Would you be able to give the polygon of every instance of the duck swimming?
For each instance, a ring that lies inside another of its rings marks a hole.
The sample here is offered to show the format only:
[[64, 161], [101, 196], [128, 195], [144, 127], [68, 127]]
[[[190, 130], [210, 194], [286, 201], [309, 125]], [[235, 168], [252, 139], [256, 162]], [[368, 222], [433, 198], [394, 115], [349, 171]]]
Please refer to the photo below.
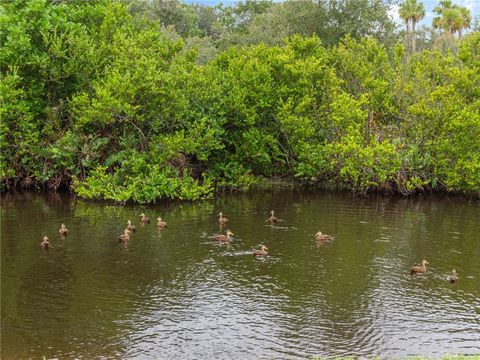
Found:
[[166, 228], [167, 226], [167, 224], [164, 220], [163, 222], [161, 217], [159, 217], [155, 220], [157, 220], [157, 226], [160, 228]]
[[127, 242], [129, 240], [129, 236], [130, 232], [128, 229], [124, 229], [124, 233], [120, 235], [118, 239], [120, 243], [121, 242]]
[[274, 216], [274, 210], [271, 210], [271, 216], [267, 219], [264, 221], [267, 222], [276, 223], [278, 220], [278, 218]]
[[49, 240], [47, 236], [44, 236], [42, 241], [41, 243], [41, 247], [45, 250], [49, 250], [49, 249], [51, 246]]
[[58, 231], [61, 237], [66, 237], [68, 235], [68, 231], [64, 224], [61, 224], [61, 228]]
[[334, 238], [331, 236], [326, 234], [322, 234], [319, 230], [315, 235], [315, 240], [321, 242], [329, 242], [333, 240]]
[[426, 268], [426, 264], [430, 264], [426, 261], [428, 260], [423, 259], [421, 265], [412, 266], [410, 269], [410, 273], [411, 275], [416, 274], [422, 274], [426, 273], [427, 269]]
[[144, 213], [141, 213], [140, 215], [142, 224], [150, 223], [150, 218], [146, 217]]
[[135, 232], [136, 230], [136, 226], [131, 223], [131, 220], [128, 220], [127, 223], [127, 228], [125, 228], [132, 232]]
[[253, 251], [253, 255], [254, 257], [259, 256], [266, 256], [268, 253], [268, 249], [265, 245], [261, 245], [261, 249], [257, 250], [259, 249]]
[[453, 268], [452, 273], [448, 278], [448, 280], [449, 280], [451, 284], [455, 284], [458, 279], [456, 272], [455, 268], [454, 270]]
[[226, 233], [226, 235], [221, 234], [215, 235], [214, 234], [213, 239], [217, 241], [226, 242], [231, 241], [231, 235], [234, 235], [234, 233], [229, 230], [227, 230]]
[[228, 219], [224, 217], [223, 216], [222, 212], [221, 212], [218, 214], [219, 218], [218, 222], [221, 224], [224, 224], [228, 222]]

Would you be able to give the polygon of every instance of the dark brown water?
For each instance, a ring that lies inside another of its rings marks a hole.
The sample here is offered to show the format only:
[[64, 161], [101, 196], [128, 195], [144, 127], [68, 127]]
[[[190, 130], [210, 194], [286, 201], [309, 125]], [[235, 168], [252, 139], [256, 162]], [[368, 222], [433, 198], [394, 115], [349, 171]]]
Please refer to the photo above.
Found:
[[[398, 357], [409, 355], [480, 354], [480, 202], [455, 198], [409, 198], [359, 197], [318, 193], [278, 192], [227, 196], [212, 201], [151, 206], [116, 206], [78, 201], [64, 196], [20, 195], [3, 197], [1, 213], [1, 359], [35, 358], [125, 358], [220, 359], [297, 358], [340, 355]], [[215, 215], [222, 210], [235, 237], [230, 246], [219, 245], [207, 237], [219, 230]], [[130, 218], [139, 228], [125, 248], [116, 239]], [[160, 232], [154, 224], [139, 226], [139, 214], [143, 211], [152, 218], [163, 216], [169, 228]], [[425, 258], [431, 263], [425, 276], [409, 276], [409, 268]], [[318, 230], [336, 237], [330, 245], [317, 244], [312, 237]], [[251, 251], [261, 244], [269, 246], [269, 256], [263, 260], [254, 258]], [[264, 222], [272, 208], [283, 221], [273, 228]], [[49, 252], [40, 249], [42, 234], [48, 234], [53, 247]], [[66, 240], [61, 241], [57, 231], [62, 222], [71, 231]], [[453, 287], [446, 279], [454, 267], [460, 279]]]

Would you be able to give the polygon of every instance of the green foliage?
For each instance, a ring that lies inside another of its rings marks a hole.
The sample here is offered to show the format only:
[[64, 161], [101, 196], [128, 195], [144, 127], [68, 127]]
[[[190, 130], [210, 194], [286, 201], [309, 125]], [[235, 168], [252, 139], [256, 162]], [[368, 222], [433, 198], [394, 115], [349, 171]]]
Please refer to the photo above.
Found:
[[460, 44], [459, 57], [465, 64], [474, 68], [480, 68], [480, 32], [476, 31], [463, 38]]
[[396, 40], [395, 25], [388, 15], [389, 8], [385, 1], [377, 0], [352, 0], [330, 1], [288, 0], [287, 1], [277, 2], [268, 7], [264, 8], [246, 23], [240, 22], [243, 26], [239, 28], [229, 26], [228, 31], [219, 34], [219, 48], [225, 49], [232, 45], [245, 45], [263, 43], [271, 45], [282, 44], [284, 39], [293, 35], [300, 35], [307, 37], [315, 35], [321, 38], [324, 44], [328, 46], [336, 45], [346, 34], [358, 40], [366, 36], [372, 36], [385, 43], [392, 43]]
[[[380, 33], [365, 38], [368, 28], [353, 21], [334, 31], [318, 21], [328, 15], [339, 21], [361, 0], [341, 1], [326, 8], [326, 3], [306, 1], [296, 2], [247, 1], [235, 7], [204, 8], [164, 1], [125, 3], [107, 0], [58, 3], [40, 0], [1, 4], [1, 64], [0, 153], [2, 186], [69, 187], [84, 198], [151, 203], [161, 198], [202, 199], [221, 189], [246, 190], [263, 178], [280, 177], [347, 188], [362, 193], [376, 190], [406, 193], [431, 190], [477, 192], [480, 188], [480, 70], [478, 33], [469, 34], [461, 40], [458, 54], [425, 50], [407, 57], [403, 45], [389, 46], [382, 34], [388, 24], [376, 28]], [[374, 1], [368, 17], [371, 21], [386, 10]], [[321, 36], [287, 36], [294, 32]], [[244, 46], [231, 48], [233, 42]], [[313, 21], [312, 14], [322, 15]]]
[[399, 131], [400, 137], [414, 154], [405, 158], [407, 162], [404, 166], [410, 175], [425, 180], [429, 180], [431, 186], [436, 187], [443, 186], [450, 190], [461, 189], [469, 191], [477, 191], [480, 187], [478, 168], [480, 151], [479, 142], [480, 76], [479, 68], [463, 63], [451, 54], [446, 56], [436, 52], [424, 51], [403, 64], [400, 73], [404, 75], [397, 83], [397, 100], [403, 119]]
[[200, 34], [200, 29], [198, 28], [199, 16], [195, 10], [195, 7], [189, 6], [178, 0], [153, 0], [149, 1], [145, 0], [121, 0], [128, 5], [130, 12], [135, 16], [141, 16], [152, 20], [157, 21], [165, 27], [170, 26], [174, 27], [177, 33], [184, 37], [196, 35]]
[[[425, 17], [425, 11], [423, 3], [419, 2], [416, 0], [405, 0], [399, 9], [399, 14], [401, 18], [405, 21], [406, 27], [406, 31], [407, 35], [411, 38], [411, 51], [414, 52], [416, 51], [416, 28], [415, 30], [416, 23]], [[411, 33], [410, 30], [410, 23], [411, 25]]]
[[343, 84], [346, 91], [354, 96], [363, 104], [363, 108], [369, 112], [367, 128], [366, 127], [367, 135], [377, 127], [380, 120], [385, 121], [392, 117], [395, 112], [395, 106], [392, 89], [395, 79], [394, 74], [395, 70], [390, 60], [389, 55], [385, 47], [380, 44], [372, 38], [355, 41], [347, 36], [337, 48], [335, 54], [335, 59], [338, 75], [343, 80]]
[[435, 6], [434, 12], [440, 16], [433, 18], [433, 25], [435, 28], [439, 28], [451, 34], [455, 32], [459, 32], [460, 36], [463, 29], [467, 29], [470, 27], [471, 19], [470, 11], [468, 8], [460, 6], [453, 4], [451, 0], [440, 0], [439, 5]]
[[158, 199], [162, 198], [195, 200], [205, 198], [211, 195], [213, 190], [212, 185], [208, 178], [205, 178], [203, 184], [201, 184], [186, 173], [180, 174], [175, 170], [171, 168], [161, 168], [157, 165], [148, 163], [142, 156], [137, 156], [129, 162], [124, 162], [121, 168], [117, 168], [111, 173], [107, 172], [107, 168], [99, 165], [84, 182], [79, 182], [78, 180], [74, 181], [74, 188], [78, 195], [88, 199], [97, 199], [112, 200], [118, 202], [125, 202], [131, 200], [140, 203], [145, 203], [154, 202]]

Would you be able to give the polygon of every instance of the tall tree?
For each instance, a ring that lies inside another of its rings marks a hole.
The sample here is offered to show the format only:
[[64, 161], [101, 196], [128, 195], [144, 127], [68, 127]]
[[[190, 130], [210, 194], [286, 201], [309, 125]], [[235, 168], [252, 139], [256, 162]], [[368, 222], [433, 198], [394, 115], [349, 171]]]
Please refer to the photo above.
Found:
[[472, 19], [469, 8], [464, 7], [460, 7], [460, 9], [462, 20], [461, 26], [458, 30], [459, 36], [460, 38], [462, 35], [462, 30], [470, 28]]
[[405, 21], [407, 35], [409, 32], [409, 24], [411, 24], [411, 33], [409, 34], [411, 39], [411, 44], [412, 52], [415, 52], [416, 48], [416, 38], [415, 27], [418, 22], [425, 17], [425, 9], [423, 3], [420, 3], [415, 0], [406, 0], [401, 6], [399, 12], [400, 17]]
[[434, 7], [434, 12], [440, 16], [433, 18], [433, 25], [434, 27], [447, 32], [447, 34], [451, 35], [457, 32], [461, 38], [463, 29], [468, 29], [471, 24], [471, 15], [469, 10], [465, 7], [454, 5], [451, 0], [441, 0], [438, 5]]
[[380, 40], [383, 44], [392, 44], [397, 42], [396, 25], [388, 15], [390, 0], [337, 0], [333, 1], [321, 0], [286, 0], [281, 2], [275, 2], [262, 13], [257, 12], [241, 33], [237, 31], [234, 38], [229, 32], [230, 37], [227, 41], [227, 47], [233, 44], [249, 44], [263, 42], [269, 44], [279, 44], [283, 43], [284, 38], [296, 34], [307, 36], [316, 35], [320, 37], [323, 43], [329, 46], [334, 46], [343, 38], [348, 35], [357, 39], [370, 36]]

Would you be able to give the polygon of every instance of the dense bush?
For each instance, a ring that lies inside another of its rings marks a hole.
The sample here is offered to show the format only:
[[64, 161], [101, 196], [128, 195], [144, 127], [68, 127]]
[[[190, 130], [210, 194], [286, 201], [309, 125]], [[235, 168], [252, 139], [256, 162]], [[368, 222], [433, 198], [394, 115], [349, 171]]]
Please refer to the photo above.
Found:
[[260, 178], [282, 177], [364, 192], [375, 190], [406, 193], [428, 190], [439, 190], [476, 192], [480, 189], [480, 34], [474, 32], [463, 38], [458, 55], [427, 50], [408, 57], [400, 44], [390, 49], [372, 37], [356, 39], [347, 36], [335, 48], [326, 48], [318, 37], [289, 37], [283, 45], [269, 46], [264, 44], [229, 48], [204, 65], [197, 64], [197, 50], [189, 50], [182, 39], [174, 36], [154, 19], [134, 18], [121, 3], [104, 0], [89, 2], [52, 3], [45, 0], [31, 0], [1, 4], [1, 135], [1, 181], [4, 189], [16, 186], [57, 188], [64, 186], [87, 198], [100, 198], [118, 201], [152, 202], [160, 198], [200, 199], [211, 195], [215, 189], [247, 189]]

